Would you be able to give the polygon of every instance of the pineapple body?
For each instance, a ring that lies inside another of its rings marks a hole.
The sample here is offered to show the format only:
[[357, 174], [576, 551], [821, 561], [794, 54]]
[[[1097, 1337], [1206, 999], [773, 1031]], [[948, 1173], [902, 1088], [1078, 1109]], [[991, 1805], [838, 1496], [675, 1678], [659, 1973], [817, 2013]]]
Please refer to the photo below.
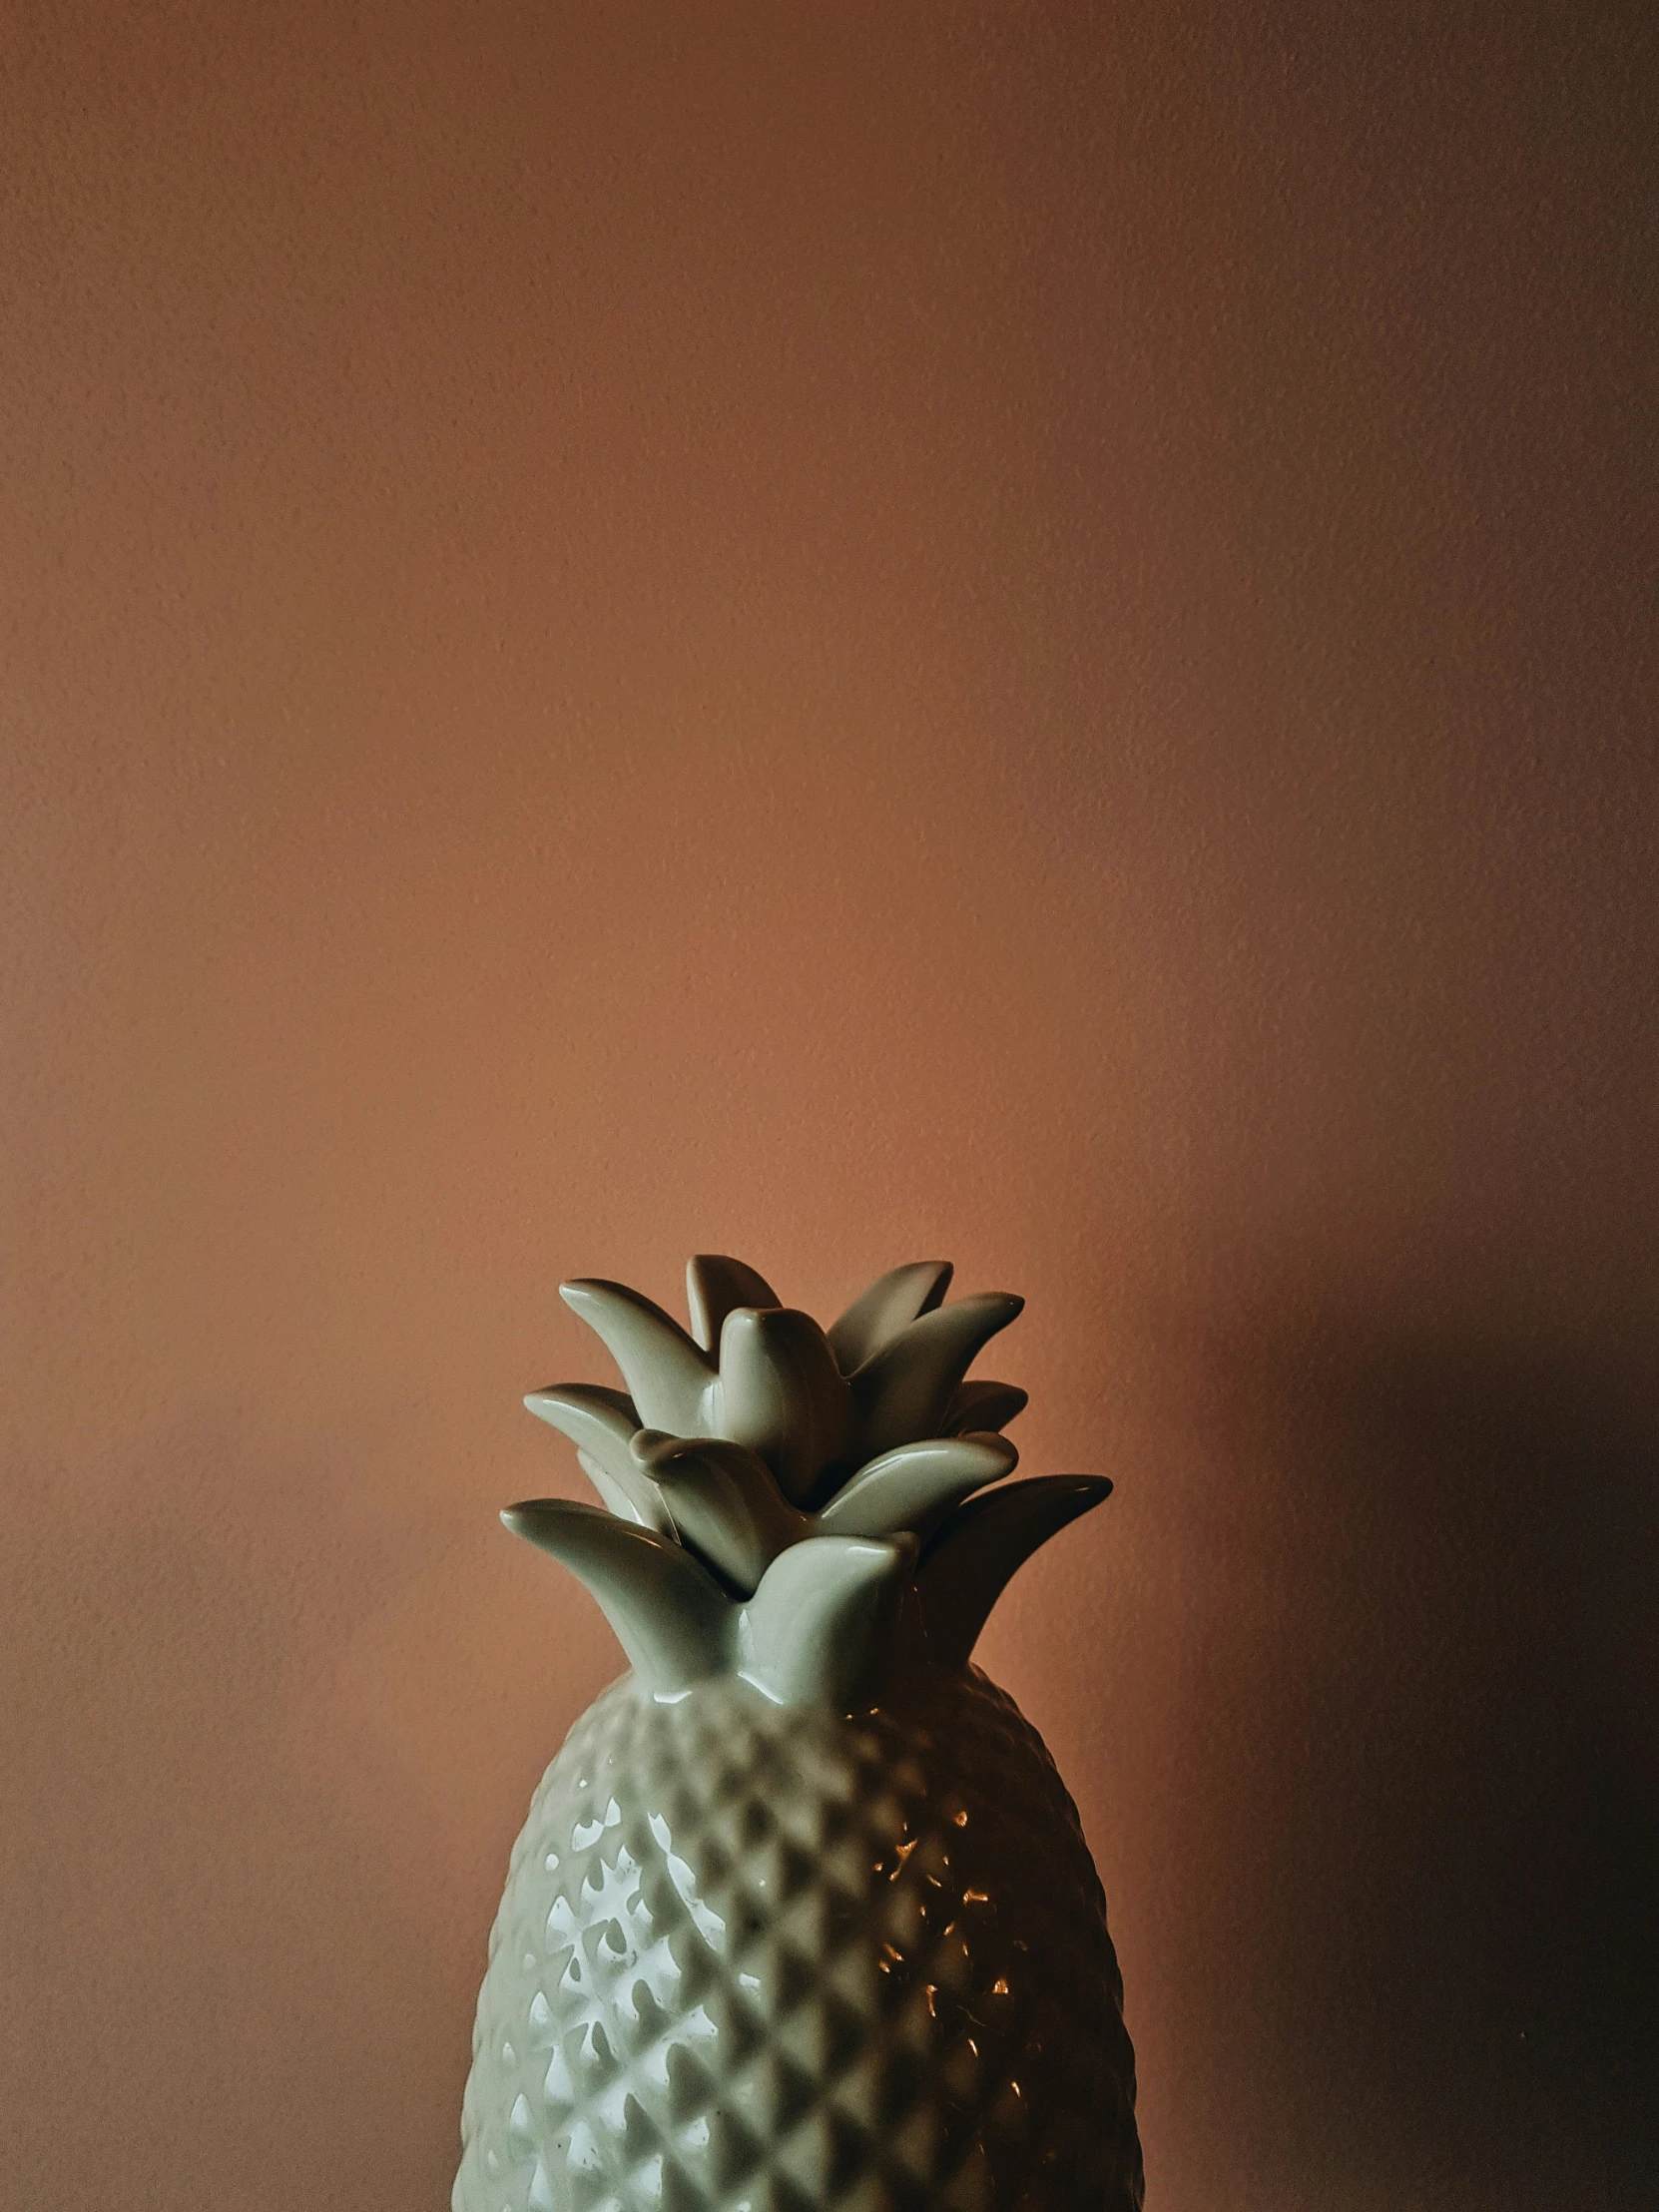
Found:
[[968, 1661], [984, 1619], [1023, 1560], [1111, 1492], [1105, 1477], [1061, 1474], [1008, 1483], [1019, 1453], [1000, 1432], [1026, 1402], [1018, 1385], [966, 1377], [976, 1353], [1021, 1311], [1017, 1297], [987, 1292], [946, 1304], [947, 1263], [908, 1262], [872, 1283], [826, 1331], [740, 1261], [705, 1254], [687, 1268], [689, 1331], [637, 1290], [594, 1278], [563, 1285], [562, 1296], [605, 1342], [625, 1387], [564, 1382], [530, 1394], [528, 1407], [571, 1441], [601, 1503], [542, 1497], [508, 1508], [503, 1522], [579, 1576], [615, 1630], [633, 1669], [588, 1709], [544, 1778], [513, 1856], [478, 2009], [452, 2212], [1136, 2212], [1143, 2195], [1131, 2051], [1101, 1889], [1071, 1802], [1035, 1732]]
[[667, 1701], [627, 1674], [590, 1707], [545, 1775], [515, 1849], [478, 2008], [452, 2212], [1131, 2212], [1143, 2202], [1131, 2052], [1101, 1887], [1070, 1800], [1035, 1730], [977, 1669], [926, 1665], [908, 1671], [871, 1703], [784, 1707], [735, 1674], [718, 1675]]

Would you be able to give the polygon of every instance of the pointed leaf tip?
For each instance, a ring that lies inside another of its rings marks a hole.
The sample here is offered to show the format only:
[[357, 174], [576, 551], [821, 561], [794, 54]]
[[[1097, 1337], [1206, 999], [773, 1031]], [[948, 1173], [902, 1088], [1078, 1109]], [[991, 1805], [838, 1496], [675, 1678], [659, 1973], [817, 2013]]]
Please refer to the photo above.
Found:
[[1111, 1495], [1112, 1480], [1103, 1476], [1061, 1475], [1019, 1482], [975, 1495], [955, 1510], [923, 1556], [916, 1583], [930, 1649], [942, 1665], [964, 1665], [991, 1610], [1012, 1576], [1046, 1540]]

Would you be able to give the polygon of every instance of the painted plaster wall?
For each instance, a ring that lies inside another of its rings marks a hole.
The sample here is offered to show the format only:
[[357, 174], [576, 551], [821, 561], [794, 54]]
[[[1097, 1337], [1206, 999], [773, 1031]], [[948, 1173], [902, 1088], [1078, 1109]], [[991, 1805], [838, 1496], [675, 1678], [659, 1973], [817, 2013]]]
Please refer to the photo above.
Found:
[[1652, 35], [1635, 9], [347, 5], [15, 5], [6, 13], [0, 867], [5, 1510], [0, 1519], [0, 2206], [392, 2212], [445, 2205], [474, 1991], [504, 1854], [540, 1765], [617, 1661], [586, 1598], [494, 1524], [499, 1502], [581, 1481], [519, 1393], [603, 1369], [554, 1294], [561, 1275], [612, 1272], [672, 1301], [689, 1252], [733, 1249], [820, 1311], [895, 1259], [937, 1254], [1030, 1302], [995, 1366], [1031, 1388], [1026, 1465], [1110, 1471], [1119, 1495], [1015, 1586], [981, 1651], [1050, 1737], [1107, 1877], [1140, 2053], [1152, 2202], [1166, 2212], [1591, 2211], [1653, 2202], [1659, 1830], [1656, 1607]]

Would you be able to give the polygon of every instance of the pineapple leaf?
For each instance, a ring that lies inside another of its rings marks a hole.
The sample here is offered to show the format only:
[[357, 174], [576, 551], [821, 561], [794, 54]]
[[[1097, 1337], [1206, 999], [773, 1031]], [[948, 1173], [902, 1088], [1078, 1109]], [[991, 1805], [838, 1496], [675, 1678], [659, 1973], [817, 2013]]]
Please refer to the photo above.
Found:
[[565, 1500], [545, 1499], [522, 1502], [501, 1512], [505, 1527], [558, 1558], [576, 1574], [605, 1613], [637, 1675], [656, 1693], [676, 1694], [729, 1666], [734, 1608], [693, 1554], [649, 1529], [618, 1519], [602, 1508]]
[[601, 1500], [611, 1513], [626, 1522], [649, 1528], [671, 1539], [676, 1539], [677, 1533], [667, 1501], [660, 1496], [639, 1498], [621, 1486], [600, 1462], [578, 1447], [576, 1456], [580, 1467]]
[[970, 1363], [990, 1337], [1006, 1327], [1021, 1312], [1024, 1301], [1012, 1295], [991, 1293], [968, 1297], [918, 1317], [892, 1337], [848, 1379], [860, 1461], [912, 1440], [939, 1435], [946, 1412]]
[[784, 1501], [765, 1463], [745, 1445], [721, 1439], [682, 1439], [644, 1428], [633, 1438], [632, 1451], [638, 1467], [659, 1490], [681, 1538], [704, 1558], [744, 1598], [754, 1592], [775, 1557], [812, 1532], [812, 1521]]
[[1019, 1386], [996, 1382], [969, 1380], [960, 1384], [945, 1417], [943, 1432], [950, 1434], [999, 1432], [1028, 1405], [1028, 1393]]
[[910, 1322], [937, 1307], [942, 1301], [953, 1271], [949, 1262], [921, 1262], [901, 1266], [888, 1272], [865, 1290], [830, 1329], [827, 1335], [840, 1372], [849, 1376]]
[[633, 1402], [623, 1392], [596, 1385], [562, 1385], [531, 1393], [523, 1400], [528, 1409], [576, 1443], [580, 1463], [606, 1504], [621, 1517], [671, 1536], [675, 1531], [661, 1493], [641, 1473], [629, 1448], [640, 1423]]
[[807, 1314], [785, 1308], [761, 1311], [741, 1307], [726, 1317], [721, 1336], [718, 1432], [753, 1449], [770, 1467], [786, 1497], [793, 1503], [805, 1503], [821, 1470], [843, 1453], [848, 1425], [848, 1392], [820, 1326]]
[[728, 1257], [703, 1255], [692, 1258], [687, 1267], [688, 1308], [695, 1342], [708, 1354], [718, 1347], [726, 1316], [740, 1306], [762, 1310], [779, 1308], [782, 1303], [762, 1276], [741, 1262]]
[[716, 1374], [713, 1363], [674, 1319], [637, 1291], [608, 1281], [587, 1278], [562, 1285], [559, 1293], [569, 1307], [600, 1336], [620, 1369], [643, 1421], [650, 1426], [688, 1435], [711, 1434]]
[[738, 1671], [777, 1704], [845, 1703], [875, 1656], [886, 1617], [893, 1615], [918, 1547], [911, 1536], [876, 1542], [819, 1535], [790, 1547], [767, 1570], [755, 1595], [738, 1616]]
[[943, 1512], [982, 1487], [1009, 1473], [1017, 1461], [1017, 1450], [999, 1437], [985, 1435], [966, 1438], [937, 1438], [901, 1446], [863, 1466], [824, 1509], [820, 1522], [825, 1533], [877, 1538], [907, 1529], [921, 1536]]
[[930, 1653], [941, 1665], [965, 1665], [986, 1619], [1012, 1575], [1050, 1536], [1106, 1499], [1114, 1486], [1106, 1477], [1063, 1475], [1028, 1480], [969, 1500], [955, 1512], [923, 1556], [915, 1581]]

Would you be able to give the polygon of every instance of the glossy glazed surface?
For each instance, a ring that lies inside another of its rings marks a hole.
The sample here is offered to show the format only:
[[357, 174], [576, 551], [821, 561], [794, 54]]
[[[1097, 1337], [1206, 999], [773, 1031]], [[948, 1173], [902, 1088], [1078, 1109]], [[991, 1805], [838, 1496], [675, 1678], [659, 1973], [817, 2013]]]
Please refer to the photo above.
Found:
[[925, 1668], [884, 1701], [843, 1715], [825, 1707], [785, 1709], [736, 1677], [715, 1677], [667, 1704], [626, 1675], [585, 1713], [541, 1784], [514, 1852], [478, 2009], [453, 2212], [1124, 2212], [1142, 2203], [1132, 2058], [1100, 1885], [1067, 1795], [1039, 1739], [1007, 1697], [974, 1670]]

